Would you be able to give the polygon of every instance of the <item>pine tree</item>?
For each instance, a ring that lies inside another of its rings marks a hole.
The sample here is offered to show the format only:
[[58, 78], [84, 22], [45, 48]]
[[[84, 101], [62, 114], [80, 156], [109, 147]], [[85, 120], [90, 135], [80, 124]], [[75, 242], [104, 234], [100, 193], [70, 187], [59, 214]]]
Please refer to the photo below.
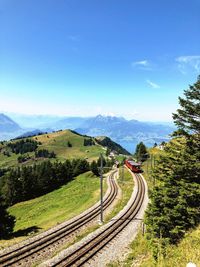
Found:
[[109, 149], [108, 147], [106, 151], [106, 156], [109, 156], [111, 151], [110, 147]]
[[200, 80], [199, 77], [197, 82], [187, 90], [184, 91], [185, 99], [179, 98], [180, 107], [175, 114], [173, 114], [174, 121], [178, 127], [178, 131], [174, 133], [175, 138], [170, 143], [165, 145], [165, 153], [157, 163], [157, 167], [154, 169], [153, 176], [154, 179], [158, 180], [158, 184], [153, 191], [151, 197], [151, 202], [146, 213], [147, 232], [147, 236], [152, 240], [162, 237], [163, 242], [177, 243], [188, 229], [195, 226], [200, 223], [200, 215], [199, 211], [200, 203]]
[[[102, 155], [102, 164], [104, 168], [106, 165], [106, 161], [104, 157]], [[97, 166], [100, 167], [101, 167], [101, 157], [99, 157], [97, 161]]]
[[98, 168], [97, 163], [96, 161], [92, 161], [90, 165], [90, 169], [93, 173], [94, 175], [99, 176], [99, 172]]
[[21, 201], [22, 191], [22, 185], [20, 177], [20, 169], [18, 168], [16, 169], [12, 169], [5, 174], [5, 183], [2, 190], [2, 194], [4, 198], [7, 205], [12, 205], [18, 202], [19, 201]]
[[14, 226], [15, 222], [15, 217], [9, 214], [6, 209], [7, 207], [4, 202], [1, 196], [0, 198], [0, 239], [2, 239], [8, 237], [13, 231]]
[[183, 98], [179, 97], [179, 103], [181, 107], [177, 110], [177, 112], [173, 114], [173, 118], [175, 123], [178, 127], [179, 131], [179, 133], [185, 134], [194, 133], [200, 134], [200, 77], [199, 75], [197, 82], [195, 83], [186, 90], [184, 92], [185, 98]]
[[153, 191], [151, 197], [151, 203], [146, 213], [146, 222], [148, 226], [148, 233], [152, 238], [154, 237], [158, 238], [161, 237], [166, 239], [173, 243], [179, 241], [187, 229], [196, 225], [200, 222], [200, 218], [198, 214], [198, 208], [200, 205], [200, 189], [199, 184], [200, 168], [195, 166], [197, 164], [195, 155], [191, 154], [189, 149], [185, 146], [186, 142], [183, 138], [179, 140], [174, 140], [166, 146], [165, 155], [162, 156], [158, 162], [153, 174], [153, 179], [158, 180], [158, 184]]
[[148, 155], [146, 147], [143, 142], [140, 142], [136, 147], [135, 156], [138, 162], [139, 161], [145, 161], [148, 157]]
[[71, 180], [72, 180], [73, 175], [73, 171], [72, 164], [70, 161], [71, 160], [66, 160], [64, 164], [65, 171], [64, 171], [63, 175], [65, 178], [65, 183]]
[[67, 144], [68, 147], [72, 147], [72, 145], [70, 141], [68, 141]]

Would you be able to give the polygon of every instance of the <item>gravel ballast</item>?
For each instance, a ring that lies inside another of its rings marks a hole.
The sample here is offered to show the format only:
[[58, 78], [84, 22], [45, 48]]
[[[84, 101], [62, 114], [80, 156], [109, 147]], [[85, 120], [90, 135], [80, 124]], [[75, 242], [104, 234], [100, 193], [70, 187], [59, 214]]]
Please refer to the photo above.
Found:
[[[76, 231], [75, 231], [71, 234], [67, 236], [58, 244], [56, 246], [52, 246], [52, 248], [45, 251], [40, 255], [39, 256], [35, 255], [35, 259], [34, 257], [31, 262], [23, 264], [23, 262], [21, 266], [30, 266], [35, 263], [42, 260], [47, 259], [55, 255], [55, 252], [61, 250], [61, 249], [64, 245], [67, 246], [67, 245], [75, 240], [78, 234], [80, 234], [85, 231], [90, 227], [96, 225], [97, 225], [99, 218], [97, 217], [90, 222], [84, 225]], [[4, 249], [0, 251], [0, 255], [1, 255], [14, 250], [14, 249], [23, 247], [25, 245], [29, 244], [34, 241], [42, 238], [46, 236], [51, 233], [53, 233], [57, 230], [70, 223], [71, 222], [75, 221], [84, 214], [86, 214], [95, 207], [99, 205], [99, 202], [87, 210], [83, 212], [77, 216], [46, 231], [33, 237], [29, 238], [24, 241], [10, 247]], [[105, 213], [110, 213], [116, 204], [119, 198], [119, 193], [116, 198], [108, 208], [106, 209]], [[106, 176], [107, 176], [107, 180], [108, 188], [104, 197], [105, 199], [109, 193], [111, 189], [110, 185], [108, 181], [108, 178], [110, 174], [109, 172]], [[118, 188], [118, 192], [120, 192], [119, 187], [117, 184]]]
[[[145, 184], [146, 191], [145, 189], [145, 194], [143, 203], [138, 213], [136, 218], [129, 223], [122, 232], [121, 232], [106, 246], [98, 253], [88, 262], [83, 265], [84, 266], [102, 267], [112, 261], [122, 260], [124, 256], [128, 253], [128, 245], [132, 242], [136, 235], [141, 224], [144, 214], [144, 212], [148, 204], [147, 185], [143, 177]], [[94, 239], [92, 238], [101, 232], [109, 226], [109, 224], [112, 224], [112, 220], [117, 220], [121, 213], [129, 207], [131, 202], [133, 201], [136, 195], [137, 191], [137, 187], [135, 186], [131, 197], [126, 206], [108, 223], [104, 225], [92, 233], [88, 235], [79, 242], [69, 247], [68, 249], [64, 250], [55, 257], [50, 260], [45, 262], [40, 265], [40, 267], [47, 267], [51, 266], [57, 262], [61, 259], [70, 254], [71, 252], [80, 247], [84, 244], [87, 244], [89, 240]], [[136, 180], [135, 176], [133, 175], [134, 180]]]

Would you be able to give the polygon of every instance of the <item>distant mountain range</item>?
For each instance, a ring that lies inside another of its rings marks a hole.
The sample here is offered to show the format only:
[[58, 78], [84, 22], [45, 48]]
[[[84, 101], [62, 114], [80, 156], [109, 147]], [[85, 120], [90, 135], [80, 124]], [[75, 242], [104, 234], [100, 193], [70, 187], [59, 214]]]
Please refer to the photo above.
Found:
[[173, 130], [171, 126], [152, 123], [142, 122], [135, 120], [127, 120], [123, 118], [119, 117], [105, 116], [98, 115], [98, 116], [88, 119], [78, 128], [76, 130], [81, 133], [91, 135], [105, 135], [110, 137], [114, 137], [116, 139], [122, 139], [125, 141], [130, 140], [134, 138], [153, 137], [155, 138], [160, 137], [166, 137]]
[[23, 132], [20, 126], [14, 121], [9, 117], [4, 114], [0, 113], [0, 140], [2, 140], [15, 137], [17, 135], [21, 134]]
[[80, 127], [80, 126], [84, 121], [88, 119], [89, 118], [83, 117], [63, 117], [59, 116], [43, 115], [25, 115], [9, 113], [7, 115], [11, 118], [23, 128], [34, 129], [44, 129], [49, 128], [53, 130], [66, 129], [74, 129]]
[[147, 122], [142, 122], [135, 120], [127, 120], [123, 118], [119, 117], [105, 116], [98, 115], [98, 116], [91, 118], [87, 119], [82, 125], [82, 126], [76, 129], [77, 132], [91, 136], [95, 136], [102, 135], [107, 136], [127, 149], [128, 151], [133, 152], [137, 143], [143, 141], [146, 145], [151, 146], [156, 142], [159, 143], [163, 141], [168, 141], [170, 138], [169, 134], [171, 134], [175, 129], [174, 125], [168, 124], [159, 124]]
[[0, 131], [3, 132], [10, 132], [17, 131], [21, 129], [19, 125], [10, 118], [7, 116], [1, 113], [0, 116]]
[[61, 117], [56, 116], [34, 115], [24, 115], [12, 114], [8, 116], [0, 113], [0, 139], [7, 139], [19, 136], [19, 135], [28, 136], [35, 132], [49, 132], [62, 129], [71, 129], [76, 131], [81, 134], [85, 134], [91, 136], [107, 136], [124, 147], [130, 152], [133, 152], [137, 143], [143, 141], [148, 146], [152, 146], [155, 142], [159, 143], [163, 141], [168, 141], [170, 137], [169, 136], [176, 128], [170, 123], [161, 123], [143, 122], [135, 120], [127, 120], [122, 117], [106, 116], [99, 115], [94, 117]]

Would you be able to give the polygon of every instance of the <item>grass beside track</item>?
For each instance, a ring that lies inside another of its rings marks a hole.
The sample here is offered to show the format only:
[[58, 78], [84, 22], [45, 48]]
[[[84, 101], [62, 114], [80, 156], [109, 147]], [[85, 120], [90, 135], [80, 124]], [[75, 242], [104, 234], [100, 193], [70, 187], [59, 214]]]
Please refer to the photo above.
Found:
[[[118, 183], [121, 189], [121, 196], [120, 198], [111, 212], [107, 214], [104, 218], [104, 224], [109, 222], [114, 216], [118, 214], [120, 210], [122, 210], [129, 200], [133, 191], [134, 183], [132, 175], [129, 172], [126, 168], [124, 168], [124, 172], [123, 179], [122, 178], [122, 171], [120, 167], [119, 172], [119, 176]], [[92, 232], [98, 229], [101, 225], [90, 226], [84, 233], [79, 234], [74, 241], [70, 243], [65, 245], [55, 253], [55, 255], [63, 249], [65, 249], [69, 247], [71, 245], [79, 241], [86, 236]]]
[[[200, 224], [197, 228], [187, 232], [185, 236], [178, 245], [167, 245], [164, 252], [159, 243], [158, 247], [160, 254], [157, 262], [155, 262], [152, 249], [146, 238], [144, 237], [140, 231], [134, 241], [130, 245], [130, 252], [126, 258], [123, 262], [114, 262], [107, 265], [107, 267], [114, 267], [123, 266], [129, 267], [133, 266], [148, 267], [185, 267], [188, 262], [192, 262], [196, 264], [196, 266], [200, 266]], [[158, 185], [158, 182], [153, 180], [151, 176], [151, 166], [153, 167], [156, 163], [155, 158], [156, 160], [165, 152], [154, 148], [150, 150], [151, 156], [143, 165], [144, 174], [143, 174], [148, 184], [148, 190], [150, 194], [155, 184]]]
[[105, 222], [107, 222], [110, 220], [120, 212], [128, 202], [131, 197], [133, 191], [134, 183], [133, 178], [129, 171], [125, 168], [124, 169], [123, 173], [121, 167], [119, 170], [119, 175], [118, 184], [121, 189], [121, 197], [118, 201], [112, 212], [105, 217]]
[[131, 252], [128, 256], [124, 262], [117, 262], [106, 265], [109, 267], [113, 267], [124, 266], [129, 267], [133, 266], [148, 267], [186, 267], [187, 263], [192, 262], [196, 264], [196, 266], [200, 266], [200, 226], [193, 230], [188, 232], [182, 240], [177, 246], [173, 245], [168, 245], [165, 252], [167, 256], [163, 257], [163, 252], [161, 248], [160, 249], [161, 254], [156, 263], [153, 258], [151, 249], [147, 241], [144, 237], [141, 232], [138, 235], [131, 245], [130, 244]]
[[[37, 228], [38, 232], [44, 231], [53, 226], [77, 215], [91, 206], [96, 203], [99, 199], [99, 179], [90, 172], [80, 175], [69, 183], [54, 191], [45, 195], [31, 200], [19, 203], [9, 208], [8, 212], [16, 217], [16, 223], [14, 231], [14, 237], [9, 240], [0, 240], [0, 247], [2, 248], [25, 239], [29, 235], [34, 233], [33, 229]], [[105, 182], [104, 188], [106, 189], [107, 187]]]

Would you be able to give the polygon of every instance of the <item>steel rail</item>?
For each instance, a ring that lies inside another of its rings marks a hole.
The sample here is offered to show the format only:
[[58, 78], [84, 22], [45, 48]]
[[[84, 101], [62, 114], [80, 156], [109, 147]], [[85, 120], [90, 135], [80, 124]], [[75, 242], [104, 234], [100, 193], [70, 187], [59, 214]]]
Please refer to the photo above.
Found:
[[[68, 235], [72, 233], [91, 221], [100, 214], [100, 204], [91, 209], [90, 207], [89, 212], [82, 215], [75, 221], [70, 222], [64, 226], [44, 236], [39, 239], [34, 240], [30, 243], [24, 245], [4, 254], [0, 254], [0, 266], [4, 267], [11, 266], [23, 260], [27, 260], [28, 257], [33, 256], [33, 254], [41, 253], [41, 249], [42, 250], [46, 249], [57, 242], [62, 238], [64, 238]], [[114, 179], [113, 178], [116, 172], [116, 170], [110, 174], [109, 179], [110, 187], [110, 191], [108, 195], [103, 202], [103, 209], [105, 210], [114, 200], [117, 194], [118, 189]]]
[[54, 264], [51, 264], [51, 266], [62, 266], [66, 267], [73, 266], [81, 266], [85, 263], [91, 258], [105, 246], [125, 228], [130, 222], [130, 221], [134, 219], [140, 209], [144, 199], [145, 191], [145, 185], [143, 179], [140, 174], [135, 174], [137, 182], [137, 192], [134, 200], [125, 212], [115, 221], [100, 233], [87, 242], [87, 244], [84, 244], [76, 249], [68, 255]]

